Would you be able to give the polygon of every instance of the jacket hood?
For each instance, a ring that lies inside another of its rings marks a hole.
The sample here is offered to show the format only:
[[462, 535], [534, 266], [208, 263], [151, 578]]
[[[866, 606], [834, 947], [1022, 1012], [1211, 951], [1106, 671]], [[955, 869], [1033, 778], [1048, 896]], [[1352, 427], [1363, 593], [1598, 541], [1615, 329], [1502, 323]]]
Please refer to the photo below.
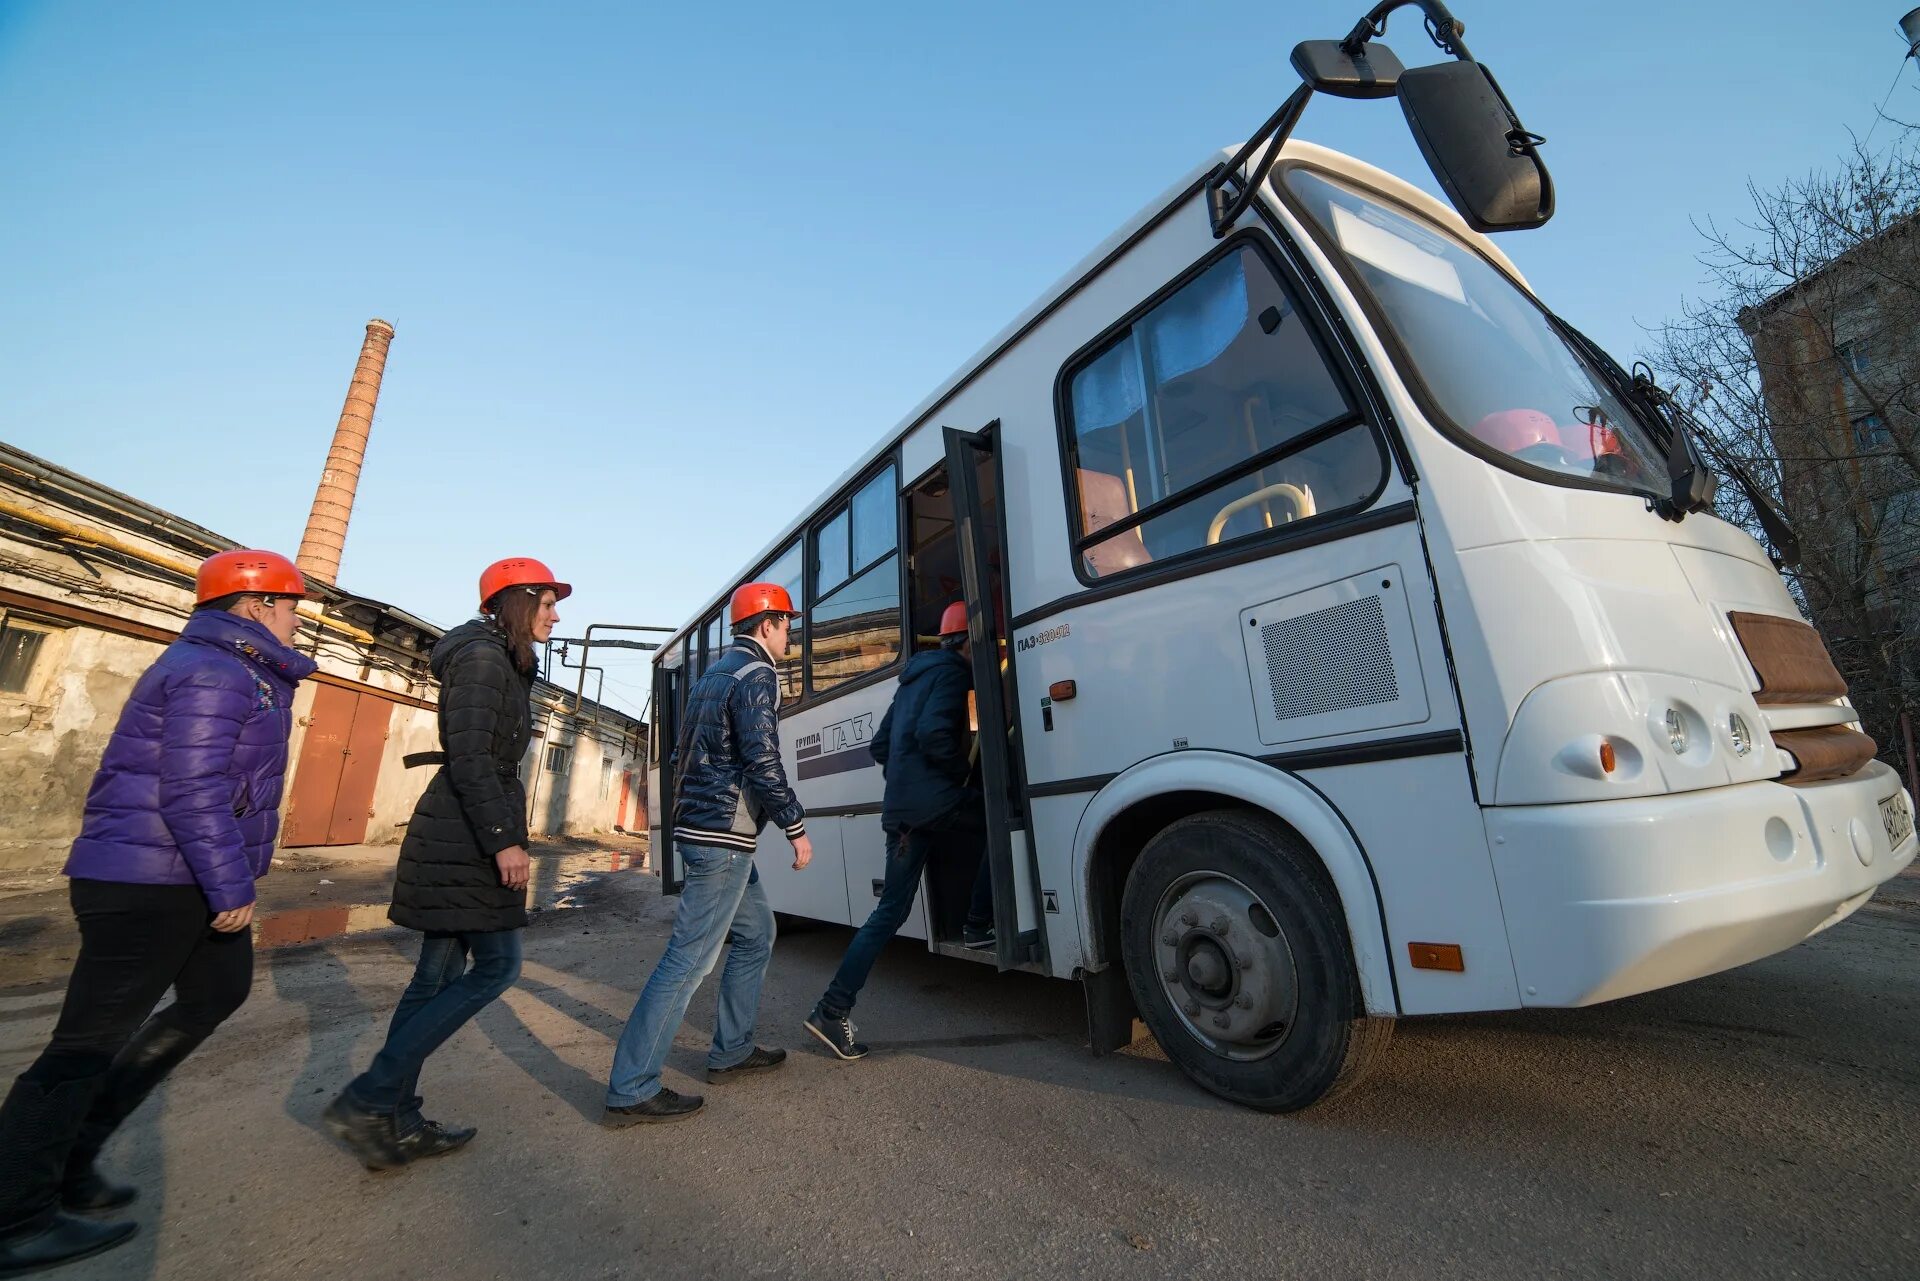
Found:
[[900, 684], [903, 688], [918, 681], [925, 679], [934, 673], [948, 667], [956, 668], [965, 673], [971, 686], [971, 663], [956, 650], [938, 649], [915, 654], [908, 663], [900, 679]]
[[492, 645], [504, 653], [510, 653], [506, 633], [490, 619], [476, 618], [460, 625], [445, 633], [431, 650], [429, 662], [430, 671], [437, 680], [444, 680], [446, 669], [456, 655], [475, 645]]
[[233, 653], [263, 673], [290, 686], [313, 674], [318, 668], [315, 660], [281, 643], [264, 625], [228, 612], [205, 610], [191, 614], [181, 636], [190, 642]]

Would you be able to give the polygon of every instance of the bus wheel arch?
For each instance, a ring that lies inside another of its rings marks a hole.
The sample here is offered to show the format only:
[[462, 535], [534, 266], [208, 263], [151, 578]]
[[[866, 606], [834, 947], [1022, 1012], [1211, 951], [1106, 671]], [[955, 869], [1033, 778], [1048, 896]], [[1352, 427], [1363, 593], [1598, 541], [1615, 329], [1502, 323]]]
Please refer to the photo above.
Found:
[[1367, 1014], [1390, 1017], [1398, 1013], [1386, 933], [1375, 884], [1365, 856], [1336, 810], [1317, 792], [1301, 780], [1250, 758], [1228, 753], [1185, 751], [1152, 758], [1119, 775], [1097, 793], [1080, 819], [1075, 839], [1074, 877], [1082, 938], [1087, 941], [1086, 970], [1100, 970], [1121, 965], [1119, 926], [1121, 901], [1128, 875], [1147, 843], [1175, 822], [1209, 810], [1238, 808], [1265, 814], [1296, 838], [1318, 863], [1332, 887], [1344, 920], [1360, 994]]

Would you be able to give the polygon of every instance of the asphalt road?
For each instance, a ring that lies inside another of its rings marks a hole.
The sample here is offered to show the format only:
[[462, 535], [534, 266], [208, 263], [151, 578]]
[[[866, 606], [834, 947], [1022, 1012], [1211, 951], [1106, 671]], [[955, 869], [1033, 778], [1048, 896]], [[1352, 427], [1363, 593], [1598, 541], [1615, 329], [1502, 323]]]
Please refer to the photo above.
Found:
[[[410, 935], [386, 931], [263, 953], [253, 1000], [134, 1120], [107, 1156], [109, 1168], [145, 1187], [134, 1244], [56, 1275], [86, 1278], [959, 1277], [1865, 1277], [1920, 1276], [1920, 909], [1882, 902], [1789, 953], [1725, 975], [1591, 1010], [1405, 1021], [1371, 1082], [1336, 1105], [1285, 1118], [1250, 1113], [1203, 1095], [1150, 1049], [1097, 1060], [1084, 1051], [1078, 988], [893, 946], [855, 1016], [878, 1052], [859, 1064], [829, 1061], [798, 1028], [850, 934], [829, 928], [782, 937], [764, 996], [761, 1041], [796, 1051], [781, 1072], [717, 1088], [696, 1083], [713, 1008], [710, 982], [677, 1040], [668, 1083], [708, 1093], [708, 1112], [684, 1124], [606, 1132], [593, 1124], [616, 1034], [665, 939], [671, 908], [646, 874], [617, 873], [535, 923], [522, 984], [452, 1041], [427, 1070], [428, 1114], [481, 1127], [467, 1151], [389, 1175], [363, 1172], [317, 1128], [321, 1107], [372, 1051], [411, 965]], [[10, 1076], [37, 1052], [60, 1001], [58, 980], [0, 988], [0, 1073]]]

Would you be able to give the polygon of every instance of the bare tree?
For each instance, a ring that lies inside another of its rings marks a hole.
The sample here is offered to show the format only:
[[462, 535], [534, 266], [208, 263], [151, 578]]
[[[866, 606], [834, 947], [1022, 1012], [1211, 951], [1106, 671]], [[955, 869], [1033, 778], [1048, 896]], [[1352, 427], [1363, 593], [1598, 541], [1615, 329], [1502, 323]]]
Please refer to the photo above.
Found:
[[[1822, 634], [1884, 756], [1904, 761], [1902, 717], [1910, 708], [1920, 713], [1920, 664], [1913, 637], [1920, 614], [1912, 599], [1920, 564], [1920, 128], [1896, 123], [1898, 136], [1879, 151], [1857, 141], [1836, 168], [1767, 188], [1748, 183], [1751, 217], [1730, 230], [1711, 223], [1700, 227], [1707, 289], [1682, 305], [1680, 316], [1653, 329], [1642, 356], [1700, 423], [1711, 455], [1738, 463], [1787, 514], [1799, 535], [1801, 562], [1788, 580]], [[1765, 539], [1757, 517], [1737, 486], [1722, 484], [1718, 501], [1721, 514]]]

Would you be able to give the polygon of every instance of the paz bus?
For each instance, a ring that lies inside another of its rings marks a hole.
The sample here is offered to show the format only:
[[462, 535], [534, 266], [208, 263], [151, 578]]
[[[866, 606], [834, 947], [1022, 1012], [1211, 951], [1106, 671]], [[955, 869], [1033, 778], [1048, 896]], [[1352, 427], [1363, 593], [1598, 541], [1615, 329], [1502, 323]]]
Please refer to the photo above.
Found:
[[[1911, 797], [1860, 728], [1844, 684], [1760, 543], [1710, 510], [1715, 481], [1673, 402], [1550, 311], [1487, 233], [1539, 226], [1552, 214], [1552, 185], [1530, 135], [1438, 0], [1386, 0], [1340, 41], [1307, 41], [1291, 57], [1303, 82], [1246, 146], [1206, 158], [1092, 252], [804, 509], [655, 656], [651, 836], [669, 893], [680, 880], [669, 816], [678, 715], [689, 687], [727, 642], [722, 609], [738, 582], [782, 582], [804, 614], [782, 678], [782, 759], [808, 813], [812, 866], [795, 872], [783, 849], [758, 864], [772, 906], [790, 916], [859, 925], [883, 883], [882, 778], [868, 747], [907, 656], [932, 641], [944, 606], [967, 602], [997, 938], [991, 953], [960, 945], [971, 868], [931, 862], [907, 934], [947, 957], [1081, 982], [1096, 1054], [1130, 1042], [1136, 1016], [1195, 1083], [1257, 1109], [1298, 1109], [1356, 1082], [1402, 1016], [1602, 1003], [1772, 955], [1845, 918], [1915, 855]], [[1288, 135], [1311, 94], [1397, 99], [1451, 208], [1390, 174]], [[1415, 2], [1443, 60], [1407, 68], [1381, 41], [1389, 13]], [[1754, 494], [1776, 554], [1792, 542], [1777, 512]]]

